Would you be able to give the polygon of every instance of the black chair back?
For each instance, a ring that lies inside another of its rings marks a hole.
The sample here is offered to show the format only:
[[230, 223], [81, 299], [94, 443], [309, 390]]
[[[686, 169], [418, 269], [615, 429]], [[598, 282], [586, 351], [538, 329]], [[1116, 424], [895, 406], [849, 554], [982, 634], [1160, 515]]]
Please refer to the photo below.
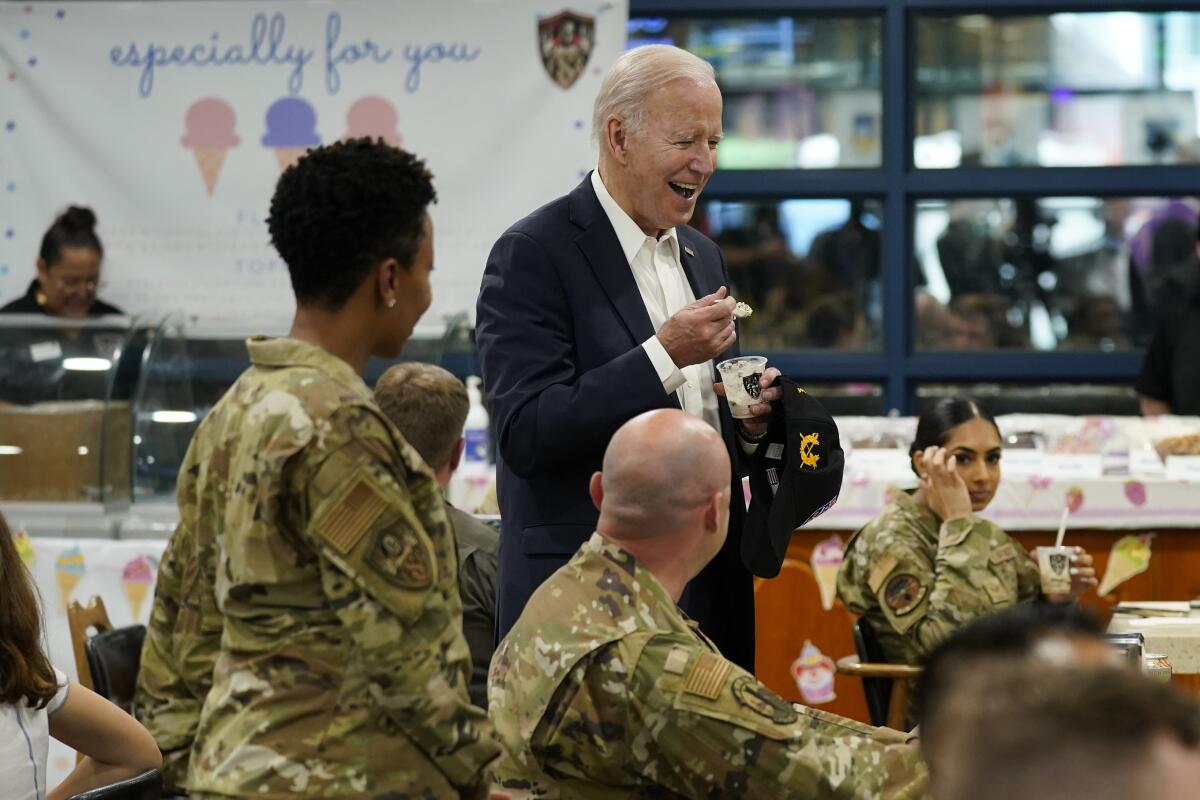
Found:
[[146, 631], [145, 625], [138, 624], [102, 632], [85, 640], [84, 647], [92, 675], [94, 691], [125, 710], [131, 713], [140, 661], [140, 656]]
[[162, 788], [162, 775], [158, 769], [152, 769], [126, 780], [73, 795], [67, 800], [160, 800]]
[[[887, 678], [863, 678], [862, 683], [871, 723], [876, 726], [886, 726], [888, 719], [888, 713], [893, 681]], [[887, 663], [875, 632], [865, 618], [859, 617], [853, 627], [853, 635], [857, 654], [861, 663]]]

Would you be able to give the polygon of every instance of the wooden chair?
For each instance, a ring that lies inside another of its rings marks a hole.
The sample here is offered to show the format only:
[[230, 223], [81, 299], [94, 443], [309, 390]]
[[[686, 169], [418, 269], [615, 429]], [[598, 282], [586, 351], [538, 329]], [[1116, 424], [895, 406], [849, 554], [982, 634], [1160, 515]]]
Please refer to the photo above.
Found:
[[854, 624], [854, 639], [858, 654], [840, 658], [836, 663], [838, 673], [862, 679], [868, 708], [872, 724], [907, 732], [908, 700], [912, 681], [919, 677], [922, 671], [920, 667], [886, 663], [874, 632], [863, 618], [859, 618]]
[[[113, 630], [103, 600], [98, 596], [92, 596], [85, 606], [74, 600], [68, 604], [67, 613], [74, 657], [79, 683], [89, 689], [96, 690], [86, 652], [85, 643], [89, 636]], [[94, 633], [89, 633], [89, 629], [94, 629]]]

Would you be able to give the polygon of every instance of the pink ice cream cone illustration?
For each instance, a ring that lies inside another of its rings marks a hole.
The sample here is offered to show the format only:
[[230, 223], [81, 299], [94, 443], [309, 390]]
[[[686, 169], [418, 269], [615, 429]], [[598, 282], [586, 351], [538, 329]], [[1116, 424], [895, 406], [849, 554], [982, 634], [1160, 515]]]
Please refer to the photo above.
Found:
[[342, 139], [366, 137], [373, 140], [380, 139], [392, 146], [400, 146], [403, 138], [398, 131], [398, 115], [394, 106], [385, 98], [378, 96], [367, 96], [355, 101], [347, 111], [347, 130]]
[[833, 660], [826, 656], [807, 639], [799, 656], [791, 665], [791, 673], [806, 705], [817, 705], [831, 702], [836, 699], [834, 675], [836, 669]]
[[1081, 488], [1072, 486], [1067, 490], [1065, 498], [1066, 504], [1071, 513], [1076, 513], [1083, 504], [1084, 500], [1084, 494]]
[[77, 545], [61, 552], [56, 560], [55, 569], [56, 580], [60, 595], [60, 602], [64, 608], [69, 604], [72, 593], [86, 572], [86, 568], [83, 555], [80, 549]]
[[14, 535], [14, 544], [17, 552], [22, 562], [28, 570], [32, 570], [36, 556], [30, 539], [26, 532], [22, 529], [18, 529]]
[[843, 560], [844, 546], [841, 537], [835, 534], [818, 543], [814, 548], [811, 560], [813, 575], [819, 587], [822, 607], [827, 611], [833, 608], [836, 595], [836, 586], [838, 573]]
[[144, 555], [131, 560], [125, 564], [122, 570], [122, 586], [130, 603], [134, 620], [140, 619], [141, 609], [147, 593], [154, 581], [154, 571], [151, 561]]
[[1098, 595], [1104, 597], [1122, 583], [1134, 576], [1147, 570], [1151, 559], [1151, 547], [1150, 542], [1152, 534], [1124, 535], [1112, 546], [1103, 578], [1098, 586]]
[[182, 147], [191, 149], [208, 194], [213, 194], [224, 163], [230, 149], [238, 145], [241, 139], [234, 132], [236, 117], [232, 107], [222, 99], [212, 97], [199, 100], [190, 106], [185, 116], [185, 133], [181, 140]]
[[1125, 497], [1135, 506], [1140, 507], [1146, 503], [1147, 497], [1147, 492], [1146, 487], [1142, 482], [1134, 480], [1125, 481], [1124, 488]]
[[261, 140], [263, 145], [273, 150], [281, 171], [296, 163], [308, 148], [314, 147], [320, 144], [320, 138], [316, 130], [316, 111], [307, 101], [297, 97], [286, 97], [276, 101], [268, 108], [266, 118], [266, 131]]

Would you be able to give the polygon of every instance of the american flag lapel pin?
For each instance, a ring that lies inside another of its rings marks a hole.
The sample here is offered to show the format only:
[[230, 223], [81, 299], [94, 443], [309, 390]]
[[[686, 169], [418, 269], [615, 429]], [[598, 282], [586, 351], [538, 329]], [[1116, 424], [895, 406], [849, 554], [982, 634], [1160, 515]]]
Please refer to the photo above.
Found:
[[695, 255], [694, 251], [689, 247], [685, 245], [683, 248], [684, 252], [689, 256], [694, 257]]

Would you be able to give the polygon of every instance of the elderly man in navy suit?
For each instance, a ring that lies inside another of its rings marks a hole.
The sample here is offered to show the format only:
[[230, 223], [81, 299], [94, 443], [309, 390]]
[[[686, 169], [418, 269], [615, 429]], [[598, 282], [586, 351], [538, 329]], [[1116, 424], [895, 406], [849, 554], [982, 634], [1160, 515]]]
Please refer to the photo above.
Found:
[[[477, 304], [477, 342], [488, 404], [498, 432], [498, 484], [502, 530], [498, 570], [498, 634], [503, 636], [519, 616], [529, 595], [590, 537], [598, 515], [587, 490], [611, 436], [626, 420], [651, 409], [676, 407], [701, 418], [721, 433], [736, 467], [755, 448], [780, 389], [769, 388], [779, 371], [767, 368], [759, 381], [763, 391], [750, 419], [732, 419], [713, 365], [737, 354], [734, 301], [729, 295], [723, 258], [716, 245], [689, 225], [699, 196], [713, 172], [722, 131], [722, 99], [710, 64], [681, 49], [651, 44], [623, 53], [604, 78], [594, 107], [593, 134], [599, 148], [598, 168], [570, 193], [537, 210], [508, 229], [495, 244], [488, 259]], [[754, 669], [753, 577], [746, 565], [758, 543], [742, 537], [741, 467], [735, 469], [729, 538], [718, 555], [690, 584], [680, 604], [728, 658], [748, 669]]]

